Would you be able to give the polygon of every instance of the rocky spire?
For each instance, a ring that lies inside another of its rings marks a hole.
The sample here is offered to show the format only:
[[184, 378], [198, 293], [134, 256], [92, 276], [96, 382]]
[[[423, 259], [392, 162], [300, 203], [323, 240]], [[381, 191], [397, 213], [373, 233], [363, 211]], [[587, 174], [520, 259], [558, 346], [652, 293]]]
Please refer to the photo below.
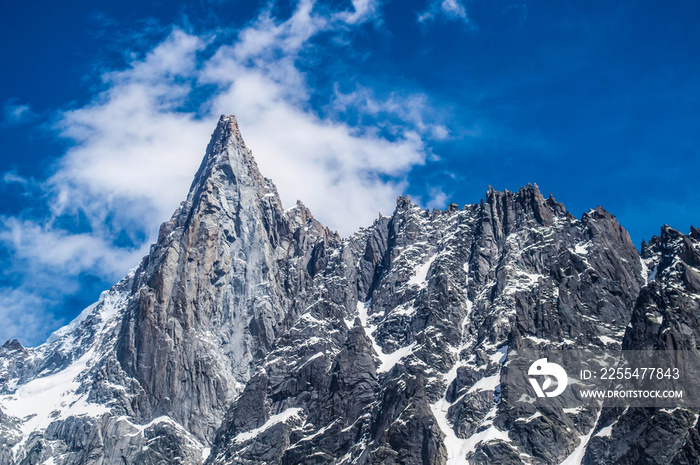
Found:
[[[143, 413], [147, 418], [160, 414], [169, 414], [203, 441], [209, 440], [224, 413], [223, 407], [238, 393], [237, 387], [250, 378], [256, 360], [265, 355], [284, 326], [292, 305], [282, 282], [288, 271], [279, 268], [278, 259], [287, 255], [287, 248], [293, 247], [300, 260], [309, 259], [317, 242], [325, 237], [326, 232], [305, 209], [305, 225], [285, 214], [274, 184], [263, 176], [241, 136], [235, 116], [221, 116], [186, 200], [161, 229], [159, 239], [135, 275], [140, 290], [131, 306], [120, 336], [119, 360], [128, 375], [137, 379], [146, 390]], [[300, 229], [304, 230], [303, 237], [294, 233]], [[210, 334], [209, 339], [201, 338], [202, 333]], [[305, 271], [307, 262], [297, 268]]]
[[270, 181], [262, 176], [254, 159], [251, 150], [247, 148], [240, 131], [235, 114], [227, 116], [222, 115], [207, 147], [206, 154], [193, 182], [193, 187], [202, 182], [217, 169], [224, 170], [231, 169], [230, 175], [239, 176], [245, 172], [248, 185], [257, 189], [266, 190]]

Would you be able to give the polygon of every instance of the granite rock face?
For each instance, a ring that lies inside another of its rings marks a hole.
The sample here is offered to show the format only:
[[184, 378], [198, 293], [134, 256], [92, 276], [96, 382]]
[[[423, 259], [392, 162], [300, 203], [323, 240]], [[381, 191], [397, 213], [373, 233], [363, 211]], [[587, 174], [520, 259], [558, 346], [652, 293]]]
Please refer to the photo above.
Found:
[[[301, 202], [285, 211], [273, 183], [261, 175], [232, 115], [220, 119], [186, 201], [160, 229], [158, 240], [142, 263], [71, 323], [38, 348], [25, 349], [15, 340], [0, 347], [0, 464], [198, 464], [560, 464], [579, 449], [585, 463], [697, 463], [700, 458], [700, 433], [695, 412], [597, 408], [535, 412], [504, 399], [502, 389], [507, 350], [530, 347], [645, 348], [681, 347], [697, 350], [700, 234], [694, 228], [688, 237], [665, 227], [639, 254], [614, 216], [599, 207], [576, 219], [551, 196], [544, 198], [535, 184], [514, 192], [489, 190], [480, 203], [428, 212], [400, 196], [394, 213], [344, 239], [322, 226]], [[659, 427], [665, 432], [663, 456], [659, 448]], [[611, 435], [594, 435], [614, 422]]]

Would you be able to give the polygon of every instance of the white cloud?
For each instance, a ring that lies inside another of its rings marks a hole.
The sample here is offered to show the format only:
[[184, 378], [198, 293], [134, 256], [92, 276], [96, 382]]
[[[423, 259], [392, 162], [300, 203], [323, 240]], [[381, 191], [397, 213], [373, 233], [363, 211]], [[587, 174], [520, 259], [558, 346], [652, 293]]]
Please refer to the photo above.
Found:
[[[320, 32], [344, 30], [364, 20], [371, 19], [376, 7], [372, 1], [355, 1], [352, 11], [316, 12], [314, 2], [302, 0], [289, 20], [279, 21], [266, 9], [247, 27], [240, 31], [234, 44], [220, 46], [198, 61], [198, 55], [206, 46], [206, 40], [177, 30], [141, 60], [134, 62], [129, 69], [104, 75], [108, 88], [85, 107], [66, 112], [60, 122], [61, 134], [77, 143], [63, 158], [59, 172], [49, 180], [59, 194], [53, 206], [57, 215], [68, 209], [90, 211], [96, 228], [103, 221], [103, 213], [127, 202], [130, 208], [120, 208], [120, 216], [142, 217], [147, 212], [153, 219], [146, 229], [155, 230], [156, 224], [166, 218], [183, 197], [202, 155], [206, 140], [219, 114], [236, 113], [248, 146], [252, 148], [264, 174], [276, 182], [286, 203], [301, 199], [329, 226], [347, 234], [372, 220], [378, 209], [388, 210], [403, 185], [401, 178], [384, 183], [379, 176], [400, 177], [425, 158], [423, 142], [418, 134], [426, 125], [408, 112], [398, 115], [406, 120], [396, 140], [389, 141], [373, 133], [373, 129], [359, 129], [329, 120], [322, 120], [308, 109], [309, 94], [304, 75], [297, 67], [300, 53], [309, 46], [309, 39]], [[178, 109], [196, 86], [213, 85], [218, 89], [203, 106], [206, 110], [204, 119]], [[374, 103], [394, 111], [399, 108], [394, 95], [384, 102], [373, 98]], [[425, 97], [421, 96], [414, 101], [425, 107]], [[337, 205], [345, 205], [349, 212], [339, 210]], [[437, 135], [445, 131], [436, 127]], [[141, 207], [132, 213], [135, 204]]]
[[52, 268], [61, 273], [72, 275], [76, 275], [86, 270], [92, 270], [103, 276], [113, 279], [121, 278], [122, 271], [136, 265], [138, 260], [146, 250], [145, 247], [138, 251], [115, 247], [97, 234], [72, 234], [59, 228], [43, 227], [31, 221], [23, 221], [13, 218], [5, 218], [0, 229], [0, 241], [10, 246], [15, 255], [15, 259], [24, 261], [31, 264], [39, 263], [45, 268]]
[[425, 23], [436, 19], [441, 16], [449, 19], [462, 21], [464, 23], [469, 26], [473, 26], [465, 7], [459, 0], [431, 0], [431, 1], [426, 10], [418, 15], [418, 22]]
[[[344, 104], [366, 113], [391, 112], [400, 120], [389, 140], [377, 134], [376, 126], [360, 128], [321, 118], [307, 108], [311, 92], [298, 65], [300, 54], [311, 46], [308, 40], [321, 32], [345, 33], [361, 22], [375, 18], [376, 3], [364, 0], [355, 1], [350, 11], [331, 12], [318, 9], [312, 1], [302, 0], [289, 20], [278, 21], [267, 8], [229, 44], [206, 50], [208, 40], [177, 30], [129, 69], [104, 75], [108, 88], [88, 105], [65, 113], [60, 123], [61, 134], [77, 143], [65, 156], [57, 173], [49, 181], [58, 193], [53, 205], [56, 215], [71, 210], [90, 211], [97, 229], [107, 213], [117, 206], [124, 221], [147, 216], [153, 219], [144, 228], [153, 232], [183, 198], [202, 155], [207, 138], [219, 114], [236, 113], [245, 138], [264, 174], [275, 181], [286, 204], [290, 205], [301, 198], [325, 224], [346, 234], [372, 221], [378, 210], [389, 211], [405, 185], [403, 177], [414, 165], [424, 163], [426, 152], [422, 137], [445, 138], [448, 133], [443, 126], [425, 123], [419, 114], [429, 106], [425, 95], [375, 97], [367, 91], [363, 101], [346, 95]], [[182, 112], [181, 107], [195, 87], [211, 84], [217, 89], [203, 105], [204, 115]]]
[[164, 220], [176, 208], [179, 199], [183, 198], [201, 159], [203, 144], [212, 130], [212, 121], [199, 120], [192, 114], [177, 111], [192, 90], [192, 79], [196, 70], [196, 53], [204, 48], [204, 42], [196, 37], [175, 29], [165, 41], [157, 46], [142, 60], [133, 63], [129, 69], [106, 74], [104, 78], [109, 87], [85, 107], [64, 112], [58, 126], [61, 136], [72, 140], [74, 145], [60, 161], [58, 172], [47, 181], [58, 194], [53, 205], [57, 216], [67, 209], [88, 211], [91, 218], [95, 214], [99, 224], [104, 219], [101, 213], [111, 210], [126, 202], [141, 202], [142, 207], [135, 213], [137, 217], [146, 214], [158, 217], [158, 221]]
[[444, 209], [447, 204], [448, 198], [447, 194], [443, 192], [441, 188], [433, 188], [430, 192], [430, 199], [425, 207], [429, 208], [440, 209]]
[[[62, 112], [56, 126], [60, 135], [73, 143], [57, 164], [57, 171], [42, 185], [48, 193], [50, 216], [41, 220], [1, 218], [0, 242], [33, 273], [53, 274], [56, 283], [88, 273], [113, 281], [137, 263], [159, 226], [184, 199], [219, 114], [236, 113], [244, 137], [265, 176], [273, 178], [287, 207], [300, 198], [324, 224], [346, 235], [371, 222], [380, 210], [390, 214], [396, 198], [406, 187], [406, 174], [415, 166], [424, 163], [428, 153], [424, 139], [448, 137], [447, 129], [424, 116], [431, 111], [427, 96], [398, 93], [382, 95], [360, 86], [355, 94], [327, 96], [331, 115], [322, 118], [310, 108], [311, 90], [299, 64], [313, 46], [310, 39], [320, 33], [349, 34], [366, 22], [378, 19], [375, 1], [355, 0], [349, 11], [328, 11], [307, 0], [302, 0], [289, 20], [277, 20], [268, 8], [238, 34], [232, 43], [218, 45], [212, 34], [195, 35], [175, 28], [166, 39], [125, 69], [103, 74], [104, 89], [85, 106]], [[380, 124], [350, 126], [333, 117], [341, 100], [342, 106], [379, 121], [384, 113], [391, 118], [390, 134], [384, 133]], [[66, 218], [79, 218], [90, 225], [77, 233], [62, 227]], [[119, 246], [114, 237], [126, 233], [136, 245]], [[33, 325], [28, 322], [20, 334], [29, 334]], [[192, 94], [205, 95], [204, 101], [192, 101]], [[138, 239], [140, 233], [148, 236], [145, 245]]]

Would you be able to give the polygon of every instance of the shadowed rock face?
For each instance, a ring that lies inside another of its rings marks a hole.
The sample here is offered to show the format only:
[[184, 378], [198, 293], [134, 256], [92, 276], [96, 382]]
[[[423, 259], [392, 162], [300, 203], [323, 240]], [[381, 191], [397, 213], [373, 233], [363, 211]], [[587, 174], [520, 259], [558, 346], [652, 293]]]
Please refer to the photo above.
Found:
[[[489, 190], [481, 203], [428, 212], [400, 196], [395, 211], [345, 240], [322, 226], [301, 203], [285, 211], [273, 184], [260, 173], [232, 117], [221, 117], [187, 198], [161, 230], [147, 257], [93, 306], [38, 348], [25, 349], [15, 340], [0, 347], [0, 464], [21, 463], [90, 464], [155, 463], [262, 464], [351, 464], [560, 463], [579, 445], [580, 437], [616, 421], [621, 426], [609, 437], [593, 437], [586, 447], [585, 463], [634, 463], [642, 457], [660, 458], [651, 432], [665, 427], [668, 456], [678, 463], [698, 463], [697, 415], [680, 409], [677, 413], [585, 409], [572, 413], [551, 410], [539, 416], [502, 398], [500, 386], [506, 350], [532, 346], [622, 348], [697, 347], [698, 230], [685, 237], [667, 227], [639, 254], [615, 218], [600, 207], [576, 219], [551, 197], [545, 199], [534, 184], [514, 192]], [[664, 315], [661, 327], [649, 326], [650, 307]], [[649, 269], [656, 279], [647, 283]]]

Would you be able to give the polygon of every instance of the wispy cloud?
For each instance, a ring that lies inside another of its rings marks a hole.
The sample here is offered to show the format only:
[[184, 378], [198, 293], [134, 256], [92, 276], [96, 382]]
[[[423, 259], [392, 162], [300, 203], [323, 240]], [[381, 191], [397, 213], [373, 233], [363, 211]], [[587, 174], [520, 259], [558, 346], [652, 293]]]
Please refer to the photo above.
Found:
[[16, 99], [9, 99], [3, 106], [3, 124], [13, 126], [30, 122], [36, 119], [37, 116], [28, 104], [17, 103]]
[[387, 130], [389, 134], [400, 134], [408, 124], [418, 133], [422, 136], [437, 140], [442, 140], [448, 138], [449, 130], [439, 119], [445, 116], [431, 104], [427, 95], [415, 92], [407, 93], [395, 90], [378, 98], [374, 89], [356, 84], [354, 90], [350, 92], [342, 92], [336, 85], [332, 105], [333, 109], [342, 114], [353, 113], [357, 114], [360, 124]]
[[466, 7], [458, 0], [431, 0], [426, 10], [418, 14], [418, 22], [425, 23], [435, 20], [441, 17], [446, 19], [457, 20], [462, 22], [470, 27], [474, 26], [468, 15]]
[[20, 221], [14, 218], [5, 218], [0, 231], [0, 241], [11, 246], [17, 260], [33, 265], [40, 265], [44, 270], [50, 272], [52, 268], [55, 272], [70, 275], [76, 275], [90, 269], [102, 276], [115, 279], [128, 267], [135, 266], [139, 256], [125, 248], [115, 247], [111, 242], [91, 233], [71, 233], [59, 228], [53, 228], [49, 225], [43, 227], [31, 221]]
[[[303, 66], [306, 54], [321, 46], [311, 39], [322, 34], [348, 38], [367, 23], [379, 20], [376, 1], [355, 0], [347, 11], [336, 11], [307, 0], [302, 0], [288, 19], [277, 19], [268, 7], [242, 30], [195, 33], [174, 28], [166, 38], [124, 69], [103, 73], [103, 89], [86, 105], [60, 113], [54, 128], [71, 146], [57, 163], [54, 174], [41, 183], [50, 214], [45, 217], [1, 218], [0, 243], [26, 272], [13, 287], [0, 288], [0, 297], [18, 307], [24, 297], [26, 306], [52, 305], [44, 295], [61, 294], [57, 287], [86, 274], [112, 281], [138, 262], [158, 228], [185, 196], [219, 114], [236, 113], [245, 138], [264, 174], [274, 180], [287, 206], [301, 198], [322, 222], [346, 235], [375, 219], [378, 210], [391, 212], [396, 196], [404, 192], [408, 171], [427, 160], [426, 140], [447, 138], [449, 132], [439, 121], [425, 95], [393, 92], [386, 94], [359, 85], [353, 93], [328, 95], [323, 116], [311, 108], [315, 90], [309, 86]], [[46, 334], [46, 328], [30, 318], [10, 328], [20, 337], [36, 342], [35, 334]], [[390, 115], [391, 127], [373, 124], [347, 124], [341, 117], [347, 110], [376, 123], [382, 114]], [[0, 310], [0, 318], [12, 318], [13, 310]], [[222, 37], [232, 35], [236, 38], [222, 44]], [[45, 286], [35, 286], [39, 274]]]
[[28, 293], [21, 289], [0, 291], [0, 340], [4, 341], [8, 339], [19, 338], [24, 345], [35, 345], [44, 341], [45, 335], [53, 331], [60, 322], [45, 312], [48, 304], [43, 298], [33, 293]]
[[430, 198], [426, 205], [426, 208], [431, 208], [442, 209], [446, 207], [447, 202], [449, 198], [445, 192], [443, 192], [441, 188], [433, 188], [430, 192]]
[[32, 182], [24, 177], [20, 175], [15, 171], [9, 171], [4, 173], [0, 179], [4, 184], [15, 184], [23, 186], [26, 186]]

